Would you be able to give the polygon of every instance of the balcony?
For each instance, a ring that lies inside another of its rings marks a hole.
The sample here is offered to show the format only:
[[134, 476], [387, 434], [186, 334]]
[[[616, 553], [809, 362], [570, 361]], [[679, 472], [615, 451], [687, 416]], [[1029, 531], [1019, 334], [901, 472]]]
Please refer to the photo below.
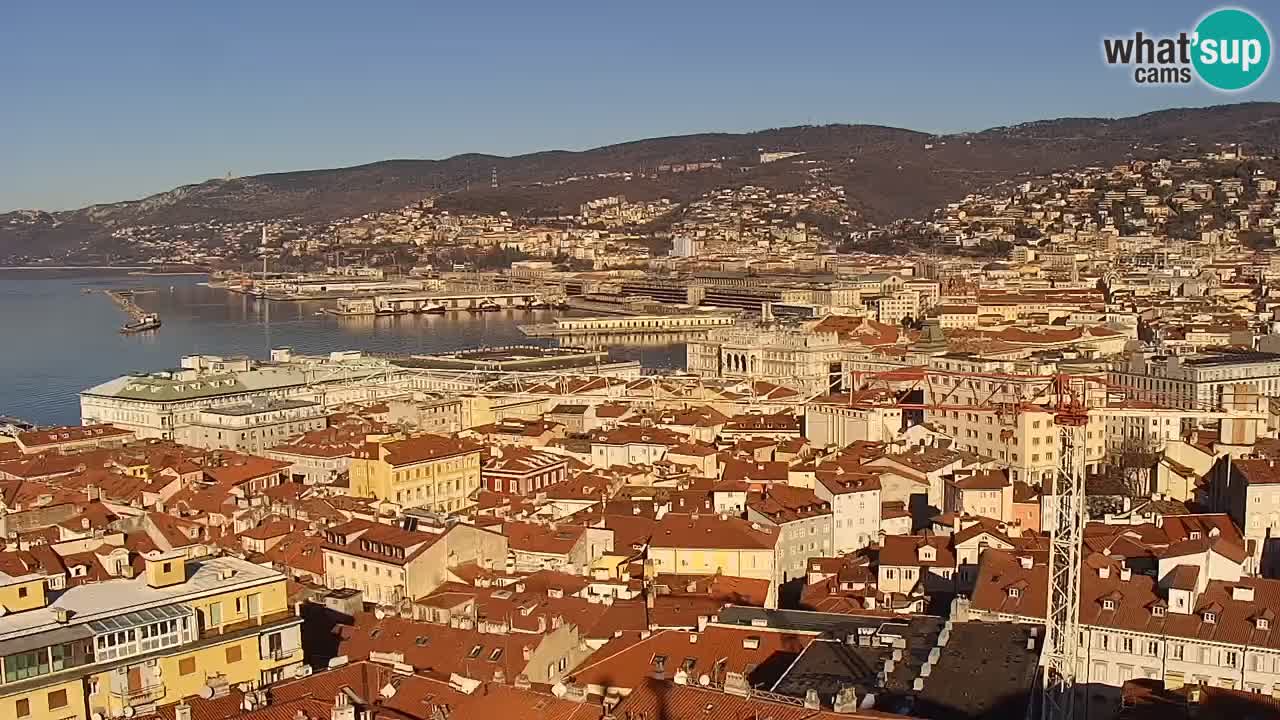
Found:
[[128, 688], [112, 691], [111, 695], [122, 700], [127, 705], [140, 705], [160, 701], [166, 694], [166, 686], [162, 683], [155, 683], [136, 688]]
[[271, 649], [263, 653], [263, 659], [275, 662], [287, 661], [292, 659], [301, 652], [301, 648], [295, 648], [291, 649], [283, 648]]
[[290, 610], [281, 611], [218, 626], [208, 627], [201, 627], [199, 636], [201, 640], [226, 636], [230, 636], [255, 627], [270, 625], [291, 619], [295, 617]]

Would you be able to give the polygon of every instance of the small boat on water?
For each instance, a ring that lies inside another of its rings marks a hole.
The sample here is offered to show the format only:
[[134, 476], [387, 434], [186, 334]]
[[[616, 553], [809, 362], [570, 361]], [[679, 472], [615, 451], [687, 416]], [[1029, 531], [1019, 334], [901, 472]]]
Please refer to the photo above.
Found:
[[95, 291], [91, 288], [82, 288], [82, 294], [91, 294]]
[[430, 314], [443, 314], [447, 311], [447, 307], [442, 303], [434, 301], [428, 301], [421, 308], [420, 312]]
[[496, 302], [489, 298], [485, 298], [475, 305], [468, 309], [473, 312], [491, 312], [500, 310], [501, 306]]
[[120, 328], [120, 333], [125, 334], [132, 334], [152, 330], [161, 327], [161, 320], [158, 314], [154, 313], [148, 313], [139, 317], [133, 322], [127, 323]]
[[544, 310], [549, 309], [552, 307], [551, 303], [541, 298], [536, 298], [528, 304], [527, 308], [531, 310]]

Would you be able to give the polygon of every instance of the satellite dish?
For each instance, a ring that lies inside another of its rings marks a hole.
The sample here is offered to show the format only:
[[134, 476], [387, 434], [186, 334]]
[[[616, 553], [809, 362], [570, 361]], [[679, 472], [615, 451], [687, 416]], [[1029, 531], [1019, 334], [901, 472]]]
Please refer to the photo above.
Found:
[[376, 607], [374, 611], [375, 618], [379, 620], [385, 619], [386, 615], [385, 611], [380, 607]]
[[96, 711], [91, 714], [91, 720], [105, 720], [103, 713]]
[[562, 682], [558, 682], [552, 686], [551, 691], [554, 696], [558, 698], [562, 698], [566, 696], [567, 688]]
[[123, 710], [123, 714], [125, 718], [132, 718], [136, 712], [133, 706], [126, 706]]
[[207, 685], [202, 687], [201, 687], [198, 693], [201, 698], [206, 699], [211, 699], [213, 695], [213, 689]]
[[688, 682], [688, 673], [683, 669], [678, 669], [673, 678], [673, 683], [680, 685], [686, 685]]
[[698, 684], [703, 687], [708, 687], [711, 683], [711, 679], [709, 675], [704, 673], [699, 676], [698, 680]]

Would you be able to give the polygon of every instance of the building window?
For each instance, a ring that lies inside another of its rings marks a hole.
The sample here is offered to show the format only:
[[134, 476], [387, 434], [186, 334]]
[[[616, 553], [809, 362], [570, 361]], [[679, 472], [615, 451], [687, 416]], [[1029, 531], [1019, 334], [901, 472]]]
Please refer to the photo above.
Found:
[[222, 622], [221, 606], [221, 602], [214, 602], [209, 605], [206, 614], [206, 627], [212, 627], [221, 626]]
[[239, 645], [232, 645], [234, 646], [227, 647], [225, 653], [227, 663], [235, 663], [240, 661], [242, 656], [241, 649]]
[[33, 652], [20, 653], [4, 657], [5, 682], [12, 682], [50, 673], [50, 668], [47, 654], [43, 650], [31, 651]]
[[64, 688], [48, 693], [48, 706], [49, 710], [59, 709], [68, 706], [67, 692]]
[[25, 698], [21, 698], [16, 701], [16, 715], [19, 717], [25, 717], [30, 715], [30, 704], [29, 700]]
[[194, 657], [180, 658], [179, 665], [179, 675], [189, 675], [195, 672], [195, 661]]

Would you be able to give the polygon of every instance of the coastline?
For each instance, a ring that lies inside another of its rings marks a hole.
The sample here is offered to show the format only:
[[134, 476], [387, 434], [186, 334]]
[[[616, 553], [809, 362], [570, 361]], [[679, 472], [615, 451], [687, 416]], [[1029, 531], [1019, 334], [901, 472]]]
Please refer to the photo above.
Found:
[[212, 271], [190, 270], [172, 271], [154, 270], [152, 266], [139, 265], [121, 266], [75, 265], [60, 265], [56, 266], [0, 266], [0, 271], [17, 272], [60, 272], [93, 271], [120, 273], [137, 276], [201, 276], [210, 275]]

